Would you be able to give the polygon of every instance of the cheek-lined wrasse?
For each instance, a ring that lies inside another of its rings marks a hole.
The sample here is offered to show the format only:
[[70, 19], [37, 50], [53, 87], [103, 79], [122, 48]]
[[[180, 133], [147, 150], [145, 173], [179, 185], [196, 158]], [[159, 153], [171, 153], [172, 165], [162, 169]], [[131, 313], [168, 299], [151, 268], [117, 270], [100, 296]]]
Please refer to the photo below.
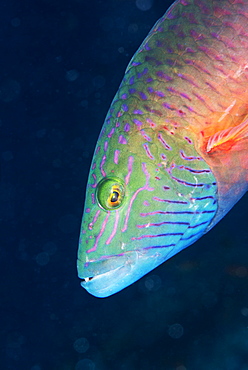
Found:
[[125, 75], [110, 108], [97, 143], [89, 175], [78, 253], [78, 273], [83, 287], [96, 297], [106, 297], [119, 291], [137, 280], [157, 266], [194, 242], [214, 226], [247, 191], [248, 183], [248, 0], [177, 0], [154, 26], [128, 65]]

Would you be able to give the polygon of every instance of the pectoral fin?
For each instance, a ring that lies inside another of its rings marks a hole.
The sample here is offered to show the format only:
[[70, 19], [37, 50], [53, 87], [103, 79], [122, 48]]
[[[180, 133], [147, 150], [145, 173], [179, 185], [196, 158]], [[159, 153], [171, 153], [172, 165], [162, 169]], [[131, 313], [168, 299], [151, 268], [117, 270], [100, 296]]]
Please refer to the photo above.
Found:
[[206, 152], [208, 153], [215, 148], [219, 147], [218, 149], [226, 150], [230, 150], [234, 144], [243, 139], [248, 137], [248, 118], [246, 117], [239, 125], [232, 127], [219, 131], [216, 132], [211, 136], [209, 138], [206, 145]]
[[236, 100], [227, 110], [223, 112], [215, 113], [207, 119], [204, 126], [201, 126], [198, 136], [199, 142], [198, 146], [199, 152], [208, 164], [213, 172], [217, 181], [218, 195], [218, 210], [214, 219], [210, 226], [210, 228], [216, 224], [230, 209], [248, 189], [248, 107], [245, 105], [236, 106]]

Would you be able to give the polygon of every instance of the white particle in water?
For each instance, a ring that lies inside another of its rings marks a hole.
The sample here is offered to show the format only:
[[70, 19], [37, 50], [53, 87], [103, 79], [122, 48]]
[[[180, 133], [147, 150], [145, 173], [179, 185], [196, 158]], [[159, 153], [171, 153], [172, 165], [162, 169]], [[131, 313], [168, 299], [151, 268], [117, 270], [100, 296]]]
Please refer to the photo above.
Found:
[[41, 370], [41, 367], [39, 365], [35, 365], [31, 367], [31, 370]]
[[20, 95], [21, 87], [19, 82], [15, 80], [9, 79], [5, 79], [0, 85], [0, 100], [4, 101], [4, 102], [8, 103], [14, 100]]
[[2, 153], [2, 156], [3, 160], [7, 162], [13, 159], [14, 157], [12, 151], [6, 151]]
[[76, 216], [72, 214], [68, 214], [61, 216], [58, 222], [59, 229], [64, 233], [68, 234], [74, 232], [77, 228], [77, 221], [78, 221]]
[[243, 307], [241, 310], [241, 314], [246, 317], [248, 316], [248, 308], [247, 307]]
[[46, 242], [43, 246], [43, 248], [42, 248], [44, 252], [48, 253], [50, 256], [55, 254], [57, 251], [57, 246], [54, 242], [50, 241]]
[[106, 80], [104, 76], [100, 75], [95, 76], [92, 80], [93, 85], [96, 89], [100, 89], [100, 88], [104, 87], [105, 83], [106, 85]]
[[67, 81], [73, 82], [74, 81], [79, 77], [79, 72], [76, 70], [73, 69], [66, 72], [66, 77]]
[[175, 339], [179, 339], [184, 334], [184, 330], [183, 328], [180, 324], [176, 323], [172, 325], [168, 328], [168, 333], [171, 338]]
[[11, 24], [13, 27], [17, 27], [20, 26], [21, 22], [19, 18], [17, 17], [16, 17], [11, 20]]
[[35, 258], [38, 265], [43, 266], [47, 265], [50, 260], [50, 258], [48, 254], [49, 253], [44, 252], [40, 252], [42, 253], [37, 254], [36, 258]]
[[83, 337], [76, 339], [73, 345], [74, 349], [79, 353], [85, 353], [89, 348], [89, 343], [87, 339]]
[[136, 5], [139, 10], [146, 11], [150, 9], [151, 9], [153, 2], [153, 0], [136, 0]]
[[95, 366], [94, 362], [89, 359], [85, 359], [78, 361], [75, 367], [75, 370], [95, 370]]
[[146, 277], [145, 282], [145, 286], [148, 291], [156, 291], [160, 288], [161, 284], [161, 280], [159, 276], [155, 275], [151, 275], [151, 276]]

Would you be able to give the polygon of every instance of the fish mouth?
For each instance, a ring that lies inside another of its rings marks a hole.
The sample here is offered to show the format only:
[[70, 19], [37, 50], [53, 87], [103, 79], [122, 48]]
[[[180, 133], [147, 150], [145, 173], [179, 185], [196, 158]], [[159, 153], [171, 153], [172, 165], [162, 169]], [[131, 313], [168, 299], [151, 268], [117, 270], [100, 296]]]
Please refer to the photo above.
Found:
[[120, 283], [116, 284], [116, 276], [119, 275], [120, 270], [124, 268], [126, 273], [128, 272], [124, 265], [113, 270], [97, 275], [91, 277], [81, 278], [81, 286], [86, 289], [89, 293], [97, 297], [102, 298], [112, 295], [122, 289], [123, 288], [119, 287]]
[[87, 283], [92, 279], [94, 278], [92, 277], [87, 277], [83, 279], [82, 278], [82, 283], [85, 283], [83, 282]]
[[78, 275], [81, 280], [81, 286], [87, 290], [91, 294], [97, 297], [106, 297], [111, 295], [117, 292], [122, 289], [121, 285], [124, 277], [129, 275], [132, 268], [135, 264], [137, 258], [137, 254], [136, 250], [131, 252], [125, 252], [119, 255], [112, 255], [96, 260], [90, 260], [85, 263], [79, 258], [77, 262]]
[[171, 251], [171, 248], [166, 247], [169, 253], [165, 255], [164, 251], [155, 247], [150, 249], [141, 249], [125, 252], [120, 255], [116, 255], [108, 256], [103, 259], [89, 261], [85, 263], [79, 259], [77, 263], [78, 275], [81, 280], [81, 286], [94, 296], [101, 298], [110, 296], [116, 293], [130, 285], [152, 270], [166, 260]]

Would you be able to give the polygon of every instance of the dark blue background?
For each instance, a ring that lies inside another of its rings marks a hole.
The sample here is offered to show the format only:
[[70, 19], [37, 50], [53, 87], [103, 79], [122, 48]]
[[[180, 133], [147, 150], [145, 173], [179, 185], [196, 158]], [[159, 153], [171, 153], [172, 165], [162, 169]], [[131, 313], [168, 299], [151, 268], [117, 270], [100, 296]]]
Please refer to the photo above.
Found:
[[81, 288], [76, 269], [77, 248], [87, 175], [95, 144], [109, 106], [123, 76], [127, 64], [157, 19], [165, 12], [171, 1], [154, 0], [151, 8], [145, 12], [137, 8], [135, 0], [67, 0], [62, 1], [48, 0], [29, 1], [5, 0], [0, 3], [0, 129], [1, 152], [0, 215], [1, 224], [0, 241], [1, 273], [0, 296], [0, 369], [20, 370], [137, 370], [248, 370], [248, 296], [247, 292], [248, 266], [247, 196], [228, 214], [224, 220], [198, 242], [155, 270], [135, 284], [114, 296], [104, 299], [94, 298]]

